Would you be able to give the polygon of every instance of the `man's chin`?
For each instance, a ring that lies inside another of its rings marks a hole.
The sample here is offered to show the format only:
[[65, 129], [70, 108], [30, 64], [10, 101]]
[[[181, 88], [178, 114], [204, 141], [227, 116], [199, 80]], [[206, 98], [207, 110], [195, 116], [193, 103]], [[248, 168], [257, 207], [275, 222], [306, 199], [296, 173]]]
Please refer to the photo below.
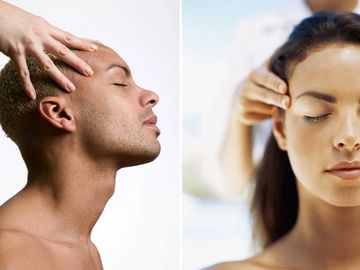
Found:
[[141, 160], [138, 165], [151, 162], [156, 159], [159, 155], [161, 150], [160, 143], [153, 151], [143, 152], [139, 157], [139, 161]]
[[160, 144], [157, 144], [157, 146], [151, 147], [151, 149], [148, 148], [133, 154], [133, 155], [127, 157], [126, 160], [122, 160], [121, 163], [121, 167], [128, 167], [140, 165], [145, 164], [151, 162], [157, 158], [159, 156], [161, 148]]

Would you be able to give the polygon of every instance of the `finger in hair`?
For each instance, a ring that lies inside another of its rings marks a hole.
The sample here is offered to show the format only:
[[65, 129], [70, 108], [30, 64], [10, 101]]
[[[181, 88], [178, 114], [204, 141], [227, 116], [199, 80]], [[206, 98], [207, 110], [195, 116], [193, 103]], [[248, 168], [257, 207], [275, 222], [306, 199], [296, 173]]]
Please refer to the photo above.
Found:
[[21, 54], [13, 58], [13, 60], [15, 63], [19, 77], [24, 89], [25, 94], [32, 100], [36, 99], [36, 92], [31, 81], [28, 68], [26, 61], [25, 55]]
[[48, 55], [41, 50], [37, 50], [34, 52], [36, 58], [43, 67], [45, 72], [62, 88], [68, 92], [71, 92], [75, 90], [75, 86], [73, 84], [55, 65]]

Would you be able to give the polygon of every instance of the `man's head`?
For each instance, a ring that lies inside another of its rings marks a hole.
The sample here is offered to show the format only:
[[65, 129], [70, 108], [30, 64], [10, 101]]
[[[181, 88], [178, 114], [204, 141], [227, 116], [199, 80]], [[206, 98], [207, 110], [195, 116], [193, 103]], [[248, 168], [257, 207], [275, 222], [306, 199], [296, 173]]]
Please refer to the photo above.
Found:
[[54, 62], [77, 86], [77, 90], [71, 94], [65, 93], [44, 73], [33, 59], [28, 60], [30, 75], [38, 96], [35, 101], [30, 101], [25, 95], [18, 77], [14, 63], [10, 61], [0, 73], [0, 122], [5, 132], [19, 147], [25, 159], [38, 159], [44, 148], [60, 145], [64, 151], [73, 151], [75, 155], [82, 154], [94, 160], [107, 160], [116, 164], [119, 168], [148, 162], [156, 158], [160, 150], [160, 145], [157, 139], [160, 130], [155, 126], [156, 118], [151, 109], [158, 103], [158, 97], [155, 93], [143, 89], [136, 85], [132, 78], [130, 69], [121, 57], [111, 49], [103, 45], [99, 45], [99, 50], [95, 52], [75, 52], [92, 67], [96, 74], [91, 77], [86, 77], [76, 72], [58, 59], [53, 58]]

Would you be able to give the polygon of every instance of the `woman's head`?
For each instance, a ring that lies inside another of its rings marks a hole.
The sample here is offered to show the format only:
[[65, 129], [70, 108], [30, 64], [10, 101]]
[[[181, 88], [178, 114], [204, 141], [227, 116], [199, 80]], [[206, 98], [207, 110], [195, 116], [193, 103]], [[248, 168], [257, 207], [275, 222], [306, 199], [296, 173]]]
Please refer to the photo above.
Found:
[[345, 180], [329, 173], [328, 170], [341, 162], [353, 162], [360, 159], [360, 106], [359, 102], [360, 96], [360, 45], [344, 44], [331, 44], [325, 46], [317, 51], [311, 53], [301, 62], [295, 65], [288, 81], [292, 103], [291, 108], [274, 124], [274, 133], [279, 146], [288, 153], [292, 169], [299, 183], [308, 191], [328, 203], [338, 206], [353, 206], [360, 205], [360, 180]]
[[360, 37], [360, 16], [355, 14], [339, 14], [319, 13], [303, 21], [296, 27], [286, 43], [276, 51], [270, 62], [270, 70], [287, 82], [292, 102], [290, 109], [286, 112], [282, 111], [274, 122], [273, 135], [270, 139], [262, 161], [257, 172], [257, 183], [252, 206], [255, 224], [255, 232], [262, 242], [263, 246], [267, 246], [287, 233], [295, 224], [298, 208], [298, 198], [296, 182], [314, 197], [336, 206], [351, 206], [360, 205], [360, 180], [344, 180], [327, 172], [338, 162], [360, 160], [360, 104]]

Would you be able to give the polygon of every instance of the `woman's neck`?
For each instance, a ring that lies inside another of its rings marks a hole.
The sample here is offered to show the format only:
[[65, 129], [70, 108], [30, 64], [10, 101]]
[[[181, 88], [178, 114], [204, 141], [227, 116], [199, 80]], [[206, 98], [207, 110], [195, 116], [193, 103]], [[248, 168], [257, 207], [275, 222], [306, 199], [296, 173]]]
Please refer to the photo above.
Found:
[[290, 245], [294, 245], [296, 250], [303, 255], [304, 258], [308, 258], [308, 261], [314, 260], [322, 269], [360, 269], [360, 207], [341, 207], [332, 205], [316, 197], [308, 191], [300, 184], [298, 184], [299, 198], [299, 212], [297, 222], [294, 228], [289, 234], [287, 241]]

